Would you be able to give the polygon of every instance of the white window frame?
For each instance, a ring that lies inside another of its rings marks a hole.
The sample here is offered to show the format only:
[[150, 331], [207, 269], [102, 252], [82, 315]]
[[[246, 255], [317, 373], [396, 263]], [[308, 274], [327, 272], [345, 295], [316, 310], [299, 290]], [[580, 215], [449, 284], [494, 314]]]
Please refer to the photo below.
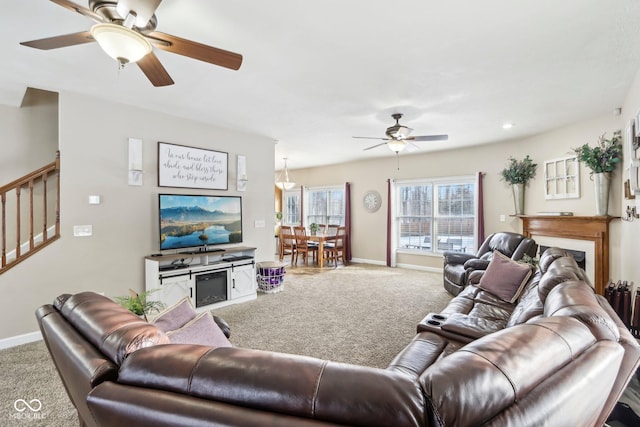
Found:
[[[346, 206], [346, 190], [343, 184], [338, 186], [306, 187], [304, 189], [304, 210], [305, 220], [304, 224], [307, 226], [311, 223], [309, 220], [309, 199], [310, 201], [309, 192], [324, 191], [328, 192], [337, 190], [342, 192], [343, 196], [342, 205], [342, 217], [340, 222], [331, 222], [332, 224], [345, 225]], [[298, 214], [300, 211], [300, 204], [299, 206], [301, 192], [299, 187], [295, 189], [287, 190], [282, 191], [282, 225], [289, 226], [300, 226], [300, 219], [299, 215], [295, 215], [296, 217], [294, 221], [289, 220], [291, 216], [289, 209], [288, 199], [294, 197], [298, 199], [297, 202]]]
[[[437, 225], [439, 216], [438, 213], [438, 203], [437, 190], [438, 186], [447, 185], [469, 184], [473, 185], [474, 191], [474, 196], [473, 233], [471, 246], [467, 247], [466, 253], [475, 253], [477, 250], [477, 236], [478, 232], [476, 219], [478, 214], [478, 195], [477, 182], [475, 176], [456, 176], [454, 177], [430, 178], [394, 181], [393, 201], [394, 205], [392, 211], [394, 216], [393, 221], [394, 226], [393, 229], [395, 252], [432, 256], [441, 256], [444, 250], [438, 250], [438, 245], [433, 243], [438, 241], [438, 237]], [[414, 249], [401, 247], [400, 240], [400, 217], [400, 188], [407, 186], [431, 186], [432, 196], [431, 227], [431, 239], [432, 243], [430, 249]]]
[[[331, 186], [313, 187], [305, 188], [304, 203], [305, 225], [308, 225], [313, 222], [327, 224], [335, 224], [343, 226], [345, 225], [346, 206], [345, 191], [344, 185], [338, 185], [336, 186]], [[310, 200], [311, 198], [309, 193], [316, 192], [327, 192], [327, 202], [325, 214], [325, 219], [337, 215], [331, 215], [330, 208], [331, 202], [329, 193], [333, 191], [338, 191], [342, 192], [342, 213], [340, 222], [330, 221], [314, 221], [310, 220]]]
[[[282, 190], [282, 225], [289, 226], [296, 226], [300, 225], [300, 197], [301, 193], [299, 188], [295, 189], [289, 190]], [[292, 214], [296, 216], [296, 220], [290, 222], [290, 216], [293, 215], [289, 212], [289, 208], [288, 199], [292, 197], [297, 197], [297, 201], [296, 203], [298, 211], [299, 212]]]

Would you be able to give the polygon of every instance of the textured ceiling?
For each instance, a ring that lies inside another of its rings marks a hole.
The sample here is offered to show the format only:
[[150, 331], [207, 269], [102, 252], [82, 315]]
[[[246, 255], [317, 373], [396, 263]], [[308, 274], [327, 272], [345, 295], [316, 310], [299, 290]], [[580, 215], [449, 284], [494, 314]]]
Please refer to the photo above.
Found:
[[[18, 42], [90, 29], [91, 21], [46, 0], [13, 0], [0, 16], [0, 104], [18, 105], [27, 86], [56, 91], [72, 91], [181, 116], [277, 140], [275, 168], [282, 167], [282, 157], [288, 157], [290, 169], [393, 154], [385, 147], [362, 151], [377, 142], [351, 138], [356, 135], [382, 137], [394, 111], [406, 114], [400, 122], [414, 129], [413, 135], [449, 133], [448, 142], [419, 142], [420, 151], [452, 148], [523, 137], [609, 112], [620, 106], [640, 64], [640, 3], [636, 0], [530, 0], [440, 1], [424, 0], [366, 1], [362, 0], [309, 2], [289, 0], [256, 1], [164, 0], [157, 9], [158, 30], [242, 54], [245, 61], [237, 72], [161, 51], [155, 51], [176, 84], [162, 89], [151, 86], [136, 65], [118, 72], [116, 64], [93, 43], [45, 52], [20, 46]], [[508, 132], [501, 128], [506, 121], [516, 124]]]

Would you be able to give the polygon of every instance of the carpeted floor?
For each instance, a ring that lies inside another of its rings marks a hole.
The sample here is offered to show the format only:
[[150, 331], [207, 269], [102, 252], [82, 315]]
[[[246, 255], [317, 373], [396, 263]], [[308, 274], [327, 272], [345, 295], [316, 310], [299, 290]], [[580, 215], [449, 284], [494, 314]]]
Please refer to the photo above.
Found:
[[[324, 269], [297, 267], [288, 269], [282, 292], [271, 294], [260, 293], [257, 300], [215, 310], [215, 314], [227, 320], [232, 329], [231, 341], [238, 346], [308, 355], [343, 362], [384, 368], [415, 334], [415, 326], [428, 312], [440, 311], [451, 298], [443, 289], [440, 274], [359, 264], [353, 264], [346, 267]], [[0, 369], [3, 374], [0, 386], [0, 425], [59, 426], [77, 426], [77, 418], [43, 342], [37, 342], [0, 351]], [[13, 407], [18, 398], [27, 401], [38, 399], [43, 406], [38, 413], [19, 412]]]

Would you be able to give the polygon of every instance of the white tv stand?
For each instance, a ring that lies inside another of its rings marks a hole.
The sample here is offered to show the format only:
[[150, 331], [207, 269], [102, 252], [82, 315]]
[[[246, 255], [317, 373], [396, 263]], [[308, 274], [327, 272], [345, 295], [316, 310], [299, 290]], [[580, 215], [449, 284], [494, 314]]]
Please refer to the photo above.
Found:
[[[255, 248], [251, 247], [237, 246], [206, 252], [199, 251], [188, 253], [165, 254], [145, 257], [145, 277], [146, 291], [156, 290], [147, 298], [163, 302], [167, 308], [187, 296], [199, 312], [247, 301], [257, 298], [256, 290], [257, 286], [255, 270]], [[209, 296], [210, 292], [217, 295]]]

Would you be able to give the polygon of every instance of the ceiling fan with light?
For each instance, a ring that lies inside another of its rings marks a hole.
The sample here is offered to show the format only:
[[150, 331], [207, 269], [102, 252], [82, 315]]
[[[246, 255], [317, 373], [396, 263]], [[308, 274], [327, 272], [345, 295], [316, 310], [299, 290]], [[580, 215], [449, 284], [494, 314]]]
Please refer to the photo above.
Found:
[[129, 63], [136, 63], [145, 75], [154, 86], [168, 86], [174, 83], [172, 79], [153, 51], [152, 46], [165, 51], [235, 70], [240, 68], [242, 61], [242, 55], [156, 31], [157, 21], [155, 12], [162, 0], [89, 0], [87, 8], [67, 0], [50, 0], [52, 2], [93, 20], [96, 24], [92, 26], [90, 30], [24, 42], [21, 45], [44, 50], [73, 46], [97, 41], [103, 50], [123, 67]]
[[399, 123], [399, 121], [403, 115], [399, 113], [394, 113], [391, 117], [397, 121], [393, 126], [387, 128], [385, 133], [387, 137], [385, 138], [373, 137], [361, 137], [355, 136], [352, 138], [367, 139], [376, 139], [386, 141], [366, 148], [365, 147], [364, 151], [372, 149], [386, 144], [391, 150], [397, 154], [405, 149], [409, 145], [417, 147], [412, 141], [445, 141], [449, 139], [447, 134], [440, 135], [410, 136], [412, 129]]

